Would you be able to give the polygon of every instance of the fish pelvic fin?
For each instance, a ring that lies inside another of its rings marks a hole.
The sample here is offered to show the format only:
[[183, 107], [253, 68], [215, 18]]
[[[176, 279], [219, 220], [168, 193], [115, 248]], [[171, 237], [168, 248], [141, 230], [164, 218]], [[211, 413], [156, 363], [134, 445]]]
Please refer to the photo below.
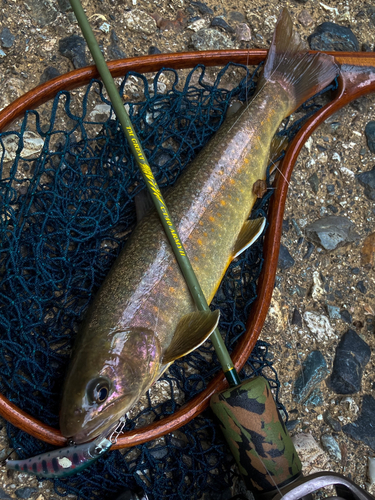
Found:
[[240, 255], [244, 251], [252, 245], [259, 237], [262, 233], [264, 229], [267, 220], [263, 217], [255, 219], [251, 220], [247, 220], [244, 224], [240, 232], [234, 248], [234, 252], [233, 259]]
[[212, 311], [197, 311], [186, 315], [182, 317], [178, 324], [171, 343], [163, 355], [162, 364], [166, 364], [171, 363], [177, 359], [189, 353], [204, 343], [215, 329], [218, 323], [220, 314], [219, 310]]
[[293, 29], [293, 23], [287, 10], [283, 9], [278, 19], [262, 76], [259, 81], [257, 91], [259, 92], [266, 82], [279, 83], [291, 97], [289, 114], [294, 111], [307, 100], [328, 85], [339, 74], [339, 69], [335, 62], [334, 57], [323, 53], [309, 54], [304, 43]]

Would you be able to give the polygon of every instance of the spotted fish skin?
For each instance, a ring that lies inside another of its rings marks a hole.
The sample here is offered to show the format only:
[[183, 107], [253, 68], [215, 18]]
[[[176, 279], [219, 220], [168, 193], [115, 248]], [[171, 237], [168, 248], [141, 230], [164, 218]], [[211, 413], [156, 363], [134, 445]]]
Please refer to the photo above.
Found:
[[[153, 213], [140, 222], [107, 276], [89, 309], [81, 326], [66, 379], [60, 415], [60, 427], [62, 434], [78, 443], [84, 442], [102, 433], [133, 406], [171, 362], [200, 345], [211, 334], [213, 323], [200, 318], [186, 284], [157, 215]], [[256, 199], [253, 189], [254, 182], [265, 178], [272, 139], [282, 121], [305, 101], [332, 81], [338, 72], [332, 57], [324, 54], [309, 55], [294, 35], [289, 14], [284, 10], [279, 18], [266, 64], [255, 97], [239, 114], [227, 119], [219, 130], [179, 179], [166, 198], [166, 203], [207, 300], [211, 301], [231, 260], [248, 246], [252, 236], [252, 228], [248, 218]]]
[[64, 448], [41, 454], [31, 458], [22, 460], [7, 460], [6, 464], [6, 468], [47, 478], [66, 477], [81, 471], [92, 464], [96, 460], [112, 446], [112, 442], [105, 438], [91, 442]]

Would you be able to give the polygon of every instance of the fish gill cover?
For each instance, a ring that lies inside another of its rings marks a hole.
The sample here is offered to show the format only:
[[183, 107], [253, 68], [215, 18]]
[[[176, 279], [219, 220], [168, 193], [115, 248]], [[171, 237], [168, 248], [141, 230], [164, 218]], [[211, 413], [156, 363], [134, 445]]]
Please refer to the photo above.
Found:
[[[93, 81], [85, 89], [79, 113], [73, 106], [74, 93], [60, 92], [50, 105], [40, 110], [27, 112], [18, 130], [2, 132], [0, 138], [0, 391], [17, 406], [49, 425], [57, 427], [62, 385], [77, 327], [88, 305], [126, 241], [136, 221], [134, 198], [145, 186], [113, 112], [101, 121], [93, 121], [93, 102], [109, 105], [100, 82]], [[59, 495], [74, 494], [80, 499], [111, 498], [124, 489], [142, 488], [151, 499], [171, 499], [216, 498], [231, 485], [236, 472], [232, 470], [234, 461], [208, 411], [178, 430], [158, 440], [128, 449], [108, 453], [87, 470], [69, 478], [54, 480], [54, 489]], [[135, 78], [144, 86], [144, 101], [129, 103], [129, 114], [140, 138], [158, 183], [162, 188], [173, 184], [178, 176], [220, 126], [232, 98], [244, 100], [253, 94], [255, 87], [253, 77], [243, 65], [228, 64], [219, 74], [213, 85], [204, 82], [204, 66], [195, 67], [182, 86], [174, 69], [160, 71], [150, 86], [145, 76], [130, 72], [121, 82], [122, 96]], [[220, 367], [210, 342], [174, 363], [160, 380], [171, 395], [163, 400], [145, 395], [142, 409], [126, 421], [128, 430], [169, 415], [203, 389]], [[247, 317], [256, 295], [256, 281], [262, 265], [262, 240], [258, 242], [231, 264], [211, 306], [221, 309], [220, 328], [230, 352], [244, 331]], [[268, 355], [268, 344], [259, 340], [241, 376], [264, 373], [278, 392], [279, 383]], [[21, 459], [49, 450], [49, 446], [7, 423], [8, 437]], [[321, 104], [310, 103], [301, 119], [284, 132], [293, 136], [304, 120], [319, 108]], [[237, 86], [230, 91], [219, 85], [234, 73], [245, 75]], [[270, 193], [254, 207], [252, 218], [265, 214]], [[157, 92], [162, 72], [173, 83], [164, 95]], [[41, 138], [43, 146], [37, 157], [24, 154], [28, 143], [34, 148]], [[13, 148], [13, 154], [5, 153]]]

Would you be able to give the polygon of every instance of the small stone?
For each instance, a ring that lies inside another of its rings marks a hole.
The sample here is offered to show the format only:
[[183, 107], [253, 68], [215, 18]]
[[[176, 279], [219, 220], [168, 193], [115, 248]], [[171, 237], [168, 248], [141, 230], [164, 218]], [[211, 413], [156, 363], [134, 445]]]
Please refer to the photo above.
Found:
[[314, 244], [310, 242], [307, 242], [307, 250], [303, 257], [304, 260], [309, 259], [313, 252], [315, 248]]
[[338, 421], [333, 418], [329, 411], [325, 411], [323, 415], [324, 422], [331, 427], [333, 431], [338, 432], [342, 431], [341, 430], [341, 425]]
[[328, 204], [327, 207], [327, 209], [334, 213], [334, 214], [338, 213], [338, 208], [330, 204]]
[[87, 65], [86, 56], [86, 43], [83, 37], [76, 35], [72, 35], [59, 41], [59, 52], [65, 57], [66, 57], [72, 61], [73, 65], [76, 69], [84, 67]]
[[92, 121], [99, 122], [106, 122], [109, 117], [111, 110], [111, 106], [107, 104], [103, 103], [99, 104], [97, 104], [91, 112], [90, 111], [89, 117]]
[[224, 19], [220, 17], [215, 17], [212, 19], [211, 26], [214, 27], [219, 27], [228, 33], [233, 34], [235, 31], [232, 27], [228, 25]]
[[294, 445], [296, 449], [298, 455], [304, 467], [309, 465], [319, 457], [323, 455], [324, 451], [320, 447], [311, 434], [300, 433], [295, 435], [291, 438]]
[[345, 321], [346, 323], [351, 324], [352, 322], [352, 318], [350, 314], [347, 310], [344, 309], [340, 311], [340, 315], [341, 319]]
[[293, 266], [295, 262], [293, 258], [290, 254], [288, 249], [282, 244], [280, 244], [279, 256], [278, 261], [278, 266], [281, 270], [285, 270], [288, 269]]
[[313, 283], [311, 291], [311, 295], [314, 300], [318, 300], [322, 298], [325, 294], [325, 291], [323, 287], [323, 283], [320, 277], [320, 275], [318, 271], [314, 271], [313, 276]]
[[328, 304], [327, 306], [327, 310], [329, 318], [332, 319], [341, 319], [339, 307], [333, 306]]
[[364, 241], [361, 251], [361, 262], [362, 266], [371, 267], [375, 266], [375, 232], [367, 236]]
[[[23, 136], [23, 148], [20, 153], [22, 158], [36, 158], [39, 154], [42, 149], [44, 144], [44, 140], [40, 136], [35, 133], [31, 131], [26, 131]], [[5, 149], [4, 158], [4, 162], [13, 161], [16, 157], [18, 150], [20, 138], [15, 134], [11, 134], [6, 136], [2, 139]]]
[[363, 96], [357, 99], [356, 99], [350, 103], [350, 106], [357, 111], [363, 114], [367, 113], [370, 105], [370, 100], [365, 96]]
[[51, 0], [28, 0], [27, 4], [31, 10], [30, 9], [30, 14], [33, 20], [37, 22], [41, 27], [51, 24], [57, 18], [58, 12]]
[[213, 15], [213, 10], [204, 3], [199, 1], [194, 1], [189, 4], [196, 8], [202, 15]]
[[282, 225], [282, 230], [283, 234], [288, 232], [290, 228], [289, 221], [289, 219], [284, 219]]
[[99, 29], [104, 33], [109, 33], [111, 27], [110, 24], [105, 22], [104, 24], [103, 22], [103, 24], [99, 26]]
[[108, 48], [108, 55], [110, 60], [115, 60], [122, 59], [126, 58], [126, 53], [123, 51], [121, 49], [117, 44], [111, 43], [109, 47]]
[[335, 192], [335, 186], [331, 184], [328, 184], [326, 185], [327, 193], [331, 194]]
[[15, 491], [17, 498], [24, 499], [29, 499], [37, 490], [37, 488], [29, 487], [23, 487], [25, 488], [20, 488]]
[[361, 50], [364, 52], [372, 52], [371, 47], [369, 43], [364, 42], [363, 44], [362, 42]]
[[214, 29], [207, 28], [199, 31], [193, 34], [191, 38], [192, 44], [195, 49], [200, 51], [207, 50], [218, 50], [228, 48], [232, 48], [234, 45], [228, 36]]
[[40, 84], [44, 83], [50, 80], [59, 76], [60, 76], [60, 72], [55, 68], [51, 66], [48, 66], [43, 72], [40, 78]]
[[143, 11], [139, 9], [133, 9], [132, 11], [126, 12], [123, 17], [126, 27], [131, 31], [135, 31], [144, 33], [147, 35], [151, 35], [156, 31], [157, 27], [155, 20], [150, 15]]
[[338, 444], [332, 435], [328, 434], [324, 434], [322, 435], [321, 436], [321, 441], [323, 448], [327, 451], [330, 456], [338, 461], [341, 461], [342, 457], [340, 448]]
[[329, 387], [338, 394], [350, 394], [359, 392], [361, 388], [361, 381], [364, 368], [370, 359], [371, 351], [366, 342], [360, 338], [354, 330], [349, 329], [342, 337], [336, 349], [336, 354], [334, 360], [332, 373], [329, 382]]
[[237, 41], [241, 42], [242, 41], [250, 41], [251, 39], [251, 30], [248, 24], [246, 23], [238, 23], [235, 29], [236, 37]]
[[356, 287], [361, 293], [366, 294], [367, 290], [367, 288], [365, 286], [363, 281], [362, 280], [357, 282]]
[[333, 250], [339, 247], [359, 239], [359, 235], [354, 230], [355, 224], [345, 217], [341, 216], [327, 216], [310, 223], [305, 228], [305, 233], [307, 238], [327, 250]]
[[295, 429], [300, 422], [300, 420], [296, 419], [292, 420], [288, 420], [288, 421], [285, 425], [288, 431], [290, 432]]
[[315, 32], [307, 38], [310, 46], [311, 50], [330, 51], [359, 51], [359, 44], [357, 39], [353, 32], [349, 28], [341, 26], [331, 22], [324, 22], [316, 28]]
[[307, 27], [313, 24], [313, 19], [307, 10], [303, 9], [300, 13], [297, 18], [299, 22], [302, 26]]
[[11, 498], [1, 487], [0, 490], [0, 499], [3, 500], [12, 500], [12, 496]]
[[374, 484], [375, 484], [375, 457], [368, 457], [367, 470], [367, 475], [368, 481], [370, 486]]
[[293, 312], [291, 323], [293, 325], [297, 325], [298, 327], [302, 327], [302, 317], [300, 313], [296, 307]]
[[188, 25], [187, 28], [195, 32], [197, 32], [202, 29], [207, 27], [208, 25], [207, 21], [205, 19], [199, 18], [193, 22]]
[[235, 11], [231, 11], [228, 16], [230, 21], [240, 23], [246, 23], [246, 19], [244, 15], [242, 13]]
[[361, 413], [359, 417], [355, 422], [348, 424], [343, 427], [343, 431], [354, 439], [364, 442], [365, 444], [369, 446], [375, 451], [375, 428], [374, 424], [375, 404], [375, 400], [372, 396], [368, 395], [364, 395], [362, 405]]
[[72, 10], [71, 4], [70, 4], [69, 0], [57, 0], [58, 5], [61, 12], [67, 12]]
[[301, 370], [295, 382], [293, 392], [295, 401], [302, 404], [307, 398], [314, 388], [316, 388], [320, 383], [328, 374], [328, 370], [326, 362], [321, 352], [316, 350], [308, 354], [308, 355], [302, 364]]
[[314, 194], [317, 194], [319, 189], [319, 179], [317, 173], [313, 173], [308, 179], [308, 181]]
[[365, 133], [368, 147], [372, 153], [375, 153], [375, 121], [372, 121], [368, 122], [365, 128]]
[[327, 317], [323, 315], [320, 315], [316, 313], [308, 311], [304, 313], [303, 318], [306, 323], [306, 325], [309, 329], [315, 336], [318, 341], [322, 342], [328, 339], [336, 337], [336, 336], [331, 326]]
[[161, 54], [161, 53], [160, 49], [156, 46], [150, 46], [148, 50], [148, 54], [150, 55]]
[[13, 44], [15, 39], [15, 36], [11, 34], [10, 30], [9, 29], [5, 27], [1, 32], [0, 35], [0, 40], [2, 47], [6, 48], [10, 48]]
[[356, 177], [361, 185], [365, 188], [364, 193], [367, 198], [373, 201], [375, 201], [375, 167], [373, 167], [373, 169], [369, 171], [358, 174]]

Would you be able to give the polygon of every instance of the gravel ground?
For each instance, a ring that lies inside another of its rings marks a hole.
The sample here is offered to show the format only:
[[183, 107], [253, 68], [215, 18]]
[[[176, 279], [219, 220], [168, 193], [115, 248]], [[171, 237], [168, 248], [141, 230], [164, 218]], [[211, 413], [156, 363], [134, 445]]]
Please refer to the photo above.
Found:
[[[341, 426], [356, 421], [360, 414], [364, 395], [374, 395], [375, 383], [373, 354], [365, 368], [360, 392], [348, 396], [338, 395], [323, 381], [320, 385], [321, 391], [314, 403], [296, 403], [293, 394], [294, 381], [307, 354], [313, 350], [321, 351], [331, 374], [337, 344], [342, 335], [351, 327], [375, 351], [374, 302], [375, 287], [372, 263], [366, 265], [363, 255], [364, 239], [375, 231], [374, 203], [366, 196], [355, 175], [373, 168], [375, 156], [367, 147], [364, 128], [374, 116], [374, 97], [370, 96], [348, 106], [316, 131], [301, 153], [292, 178], [285, 214], [285, 229], [282, 240], [291, 258], [279, 271], [270, 311], [261, 338], [270, 342], [276, 368], [282, 382], [281, 399], [290, 413], [292, 435], [311, 434], [319, 444], [322, 435], [328, 434], [335, 439], [340, 451], [331, 453], [317, 445], [301, 451], [305, 474], [319, 470], [337, 471], [352, 478], [360, 485], [374, 494], [375, 488], [370, 486], [366, 477], [367, 458], [375, 456], [375, 450], [342, 431]], [[361, 46], [375, 39], [375, 24], [371, 18], [375, 8], [356, 0], [340, 2], [336, 0], [299, 2], [254, 0], [251, 5], [242, 0], [205, 2], [206, 9], [184, 0], [162, 0], [151, 2], [144, 0], [83, 0], [83, 4], [108, 59], [143, 55], [158, 48], [162, 53], [183, 51], [199, 45], [195, 30], [208, 27], [215, 16], [227, 22], [215, 25], [215, 41], [220, 48], [231, 47], [245, 48], [268, 47], [277, 12], [285, 5], [289, 10], [297, 30], [306, 39], [321, 22], [330, 21], [351, 28]], [[60, 41], [68, 36], [81, 34], [66, 0], [30, 0], [26, 2], [3, 0], [0, 12], [0, 71], [2, 90], [0, 97], [0, 109], [57, 71], [61, 74], [79, 66], [92, 63], [88, 53], [69, 58], [62, 56]], [[308, 243], [305, 229], [308, 224], [326, 215], [341, 215], [353, 222], [359, 238], [331, 252]], [[58, 498], [47, 481], [42, 483], [24, 474], [10, 473], [0, 468], [0, 498], [31, 498], [39, 500]], [[333, 330], [333, 335], [318, 335], [309, 328], [306, 312], [313, 312], [327, 318]], [[323, 416], [328, 410], [340, 425], [334, 431]], [[0, 448], [7, 448], [4, 427], [0, 432]], [[213, 80], [216, 70], [209, 70], [207, 78]]]

